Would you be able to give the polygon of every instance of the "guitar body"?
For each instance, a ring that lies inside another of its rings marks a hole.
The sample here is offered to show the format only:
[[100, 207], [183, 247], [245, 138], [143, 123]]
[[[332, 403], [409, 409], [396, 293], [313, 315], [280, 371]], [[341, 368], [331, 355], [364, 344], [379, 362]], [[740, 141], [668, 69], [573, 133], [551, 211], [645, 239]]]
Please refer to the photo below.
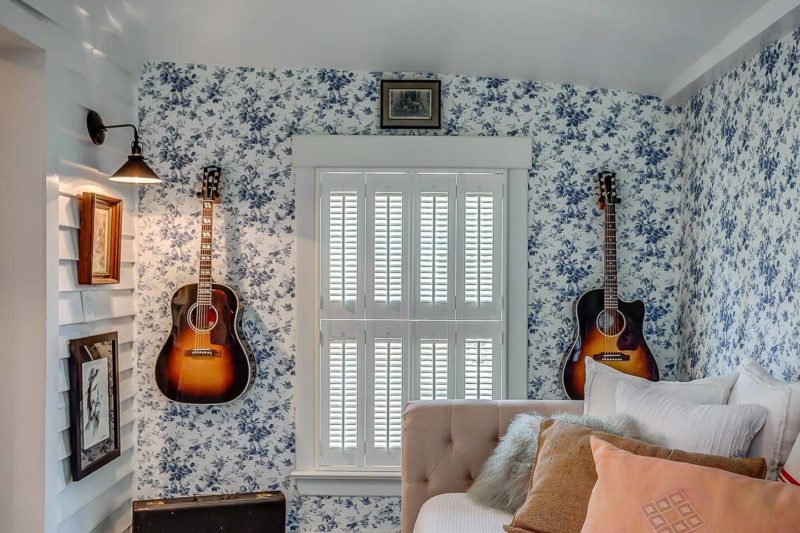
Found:
[[[239, 334], [239, 301], [235, 291], [228, 286], [216, 283], [211, 284], [211, 305], [204, 307], [204, 316], [198, 316], [198, 283], [184, 285], [173, 294], [171, 305], [173, 324], [170, 334], [157, 359], [155, 371], [156, 382], [161, 392], [170, 399], [177, 402], [195, 404], [220, 404], [230, 402], [242, 396], [251, 386], [255, 373], [255, 361]], [[207, 327], [199, 328], [194, 325], [204, 323]]]
[[604, 306], [604, 288], [587, 291], [575, 302], [574, 311], [576, 322], [576, 338], [573, 345], [564, 356], [561, 375], [563, 387], [570, 399], [584, 399], [585, 358], [590, 357], [619, 371], [654, 381], [659, 380], [659, 372], [657, 364], [645, 340], [643, 329], [646, 308], [641, 300], [630, 302], [617, 299], [616, 318], [612, 321], [607, 321]]

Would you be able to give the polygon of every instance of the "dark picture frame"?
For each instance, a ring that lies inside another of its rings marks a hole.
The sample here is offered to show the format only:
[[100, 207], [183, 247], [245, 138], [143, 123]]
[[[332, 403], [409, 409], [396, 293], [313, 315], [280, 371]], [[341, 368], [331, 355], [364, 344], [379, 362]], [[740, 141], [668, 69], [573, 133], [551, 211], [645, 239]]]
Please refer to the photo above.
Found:
[[71, 451], [70, 462], [73, 481], [79, 481], [121, 455], [119, 417], [120, 413], [119, 400], [118, 338], [117, 331], [108, 333], [70, 340], [69, 344], [70, 400], [70, 439]]
[[80, 198], [80, 221], [79, 240], [78, 283], [87, 285], [102, 284], [120, 283], [122, 216], [123, 201], [119, 199], [94, 193], [81, 193]]
[[380, 128], [385, 129], [441, 129], [441, 80], [381, 80], [381, 109]]

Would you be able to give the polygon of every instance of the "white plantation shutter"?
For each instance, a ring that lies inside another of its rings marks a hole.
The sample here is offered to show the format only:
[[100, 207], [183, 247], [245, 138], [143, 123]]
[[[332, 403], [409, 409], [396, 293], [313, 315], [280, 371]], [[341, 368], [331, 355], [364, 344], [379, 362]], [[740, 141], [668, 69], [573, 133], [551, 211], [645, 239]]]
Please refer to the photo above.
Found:
[[358, 461], [358, 445], [362, 438], [362, 431], [360, 422], [363, 400], [359, 385], [363, 364], [363, 334], [359, 329], [356, 322], [346, 321], [325, 321], [321, 349], [321, 366], [322, 390], [321, 417], [325, 430], [321, 435], [321, 463], [325, 465], [356, 465]]
[[360, 199], [356, 191], [338, 191], [330, 194], [329, 199], [329, 270], [330, 274], [329, 297], [331, 302], [341, 303], [348, 302], [355, 302], [358, 296], [358, 204]]
[[419, 252], [419, 302], [429, 304], [443, 304], [449, 302], [449, 273], [451, 268], [449, 254], [450, 241], [449, 226], [449, 205], [450, 201], [447, 193], [441, 192], [425, 192], [420, 195], [419, 200], [420, 208], [419, 223], [420, 229]]
[[493, 344], [491, 338], [465, 338], [464, 350], [465, 354], [465, 399], [491, 399], [493, 395]]
[[374, 254], [373, 272], [374, 276], [374, 302], [384, 302], [388, 304], [400, 304], [402, 300], [403, 282], [403, 256], [402, 252], [403, 234], [403, 198], [402, 193], [395, 193], [383, 192], [375, 194], [373, 198], [375, 203], [373, 232]]
[[320, 467], [381, 469], [399, 467], [403, 408], [408, 399], [500, 399], [503, 388], [503, 333], [504, 173], [421, 172], [393, 170], [356, 172], [319, 171], [319, 236], [318, 241], [320, 353], [318, 379], [318, 461]]
[[500, 319], [502, 306], [501, 298], [502, 278], [503, 223], [502, 216], [502, 174], [460, 174], [458, 183], [459, 199], [459, 220], [463, 221], [459, 226], [458, 234], [460, 267], [458, 271], [459, 295], [457, 306], [457, 314], [459, 318], [475, 318]]
[[456, 398], [455, 376], [456, 372], [456, 322], [450, 321], [427, 321], [414, 323], [411, 328], [415, 351], [414, 365], [416, 377], [413, 389], [413, 398], [423, 400], [428, 400]]
[[350, 449], [355, 449], [357, 445], [357, 383], [358, 359], [357, 340], [350, 338], [331, 339], [329, 346], [329, 381], [330, 385], [329, 400], [330, 423], [329, 428], [329, 440], [331, 448]]
[[455, 318], [455, 252], [455, 222], [456, 174], [420, 174], [415, 177], [414, 186], [414, 204], [417, 228], [413, 248], [415, 267], [414, 318]]
[[410, 259], [409, 254], [411, 237], [411, 176], [405, 173], [366, 174], [367, 242], [367, 279], [366, 284], [367, 318], [408, 318], [410, 295]]
[[379, 338], [374, 340], [373, 351], [373, 425], [373, 446], [378, 449], [400, 448], [400, 429], [403, 392], [403, 338]]
[[420, 358], [419, 387], [421, 400], [448, 399], [449, 344], [447, 339], [424, 338], [418, 340]]
[[502, 368], [500, 354], [502, 349], [501, 342], [502, 337], [500, 323], [489, 321], [485, 322], [468, 322], [459, 328], [457, 344], [460, 352], [459, 360], [462, 366], [459, 373], [463, 376], [460, 383], [463, 387], [461, 397], [468, 399], [500, 399], [501, 386], [500, 378]]
[[403, 405], [408, 397], [406, 372], [408, 345], [408, 329], [405, 322], [374, 322], [367, 325], [367, 397], [372, 400], [367, 402], [366, 415], [366, 462], [373, 466], [399, 466]]
[[363, 312], [363, 287], [364, 209], [363, 202], [364, 188], [363, 173], [323, 173], [320, 178], [321, 192], [321, 235], [320, 248], [322, 283], [323, 290], [321, 296], [322, 318], [354, 318], [361, 317]]
[[465, 237], [464, 275], [465, 281], [464, 294], [465, 302], [470, 304], [493, 303], [493, 280], [494, 204], [492, 193], [469, 193], [465, 194], [465, 221], [464, 225]]

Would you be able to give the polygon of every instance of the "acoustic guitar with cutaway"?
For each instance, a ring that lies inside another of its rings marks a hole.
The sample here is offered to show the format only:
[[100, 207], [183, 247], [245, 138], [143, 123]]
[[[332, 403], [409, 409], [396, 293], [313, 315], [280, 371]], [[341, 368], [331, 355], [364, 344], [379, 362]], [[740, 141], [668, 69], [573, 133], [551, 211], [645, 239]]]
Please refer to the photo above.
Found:
[[201, 200], [200, 248], [198, 282], [182, 286], [173, 295], [171, 305], [173, 323], [171, 331], [156, 361], [155, 376], [158, 388], [168, 398], [176, 402], [191, 404], [222, 404], [236, 400], [250, 388], [255, 376], [255, 361], [247, 345], [240, 336], [240, 306], [237, 293], [231, 287], [212, 281], [213, 207], [219, 202], [221, 168], [214, 166], [204, 168], [202, 192], [198, 195]]
[[600, 207], [604, 212], [604, 281], [602, 287], [586, 292], [575, 301], [573, 308], [576, 324], [576, 339], [563, 358], [561, 368], [561, 384], [570, 399], [584, 399], [585, 359], [590, 358], [622, 372], [655, 381], [659, 379], [658, 366], [644, 338], [645, 304], [640, 300], [629, 302], [618, 299], [617, 287], [617, 248], [616, 205], [621, 202], [617, 192], [616, 174], [612, 172], [599, 172], [597, 180]]

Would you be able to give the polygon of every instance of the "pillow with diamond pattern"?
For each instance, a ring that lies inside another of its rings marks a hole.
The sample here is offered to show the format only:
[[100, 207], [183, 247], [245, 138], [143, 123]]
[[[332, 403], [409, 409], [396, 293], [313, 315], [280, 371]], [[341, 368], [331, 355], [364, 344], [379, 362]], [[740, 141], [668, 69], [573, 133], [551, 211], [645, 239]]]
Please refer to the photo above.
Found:
[[752, 478], [713, 468], [638, 455], [617, 448], [600, 438], [591, 437], [590, 442], [598, 478], [590, 498], [582, 533], [604, 533], [610, 531], [692, 532], [697, 531], [720, 532], [800, 532], [800, 490], [790, 485]]

